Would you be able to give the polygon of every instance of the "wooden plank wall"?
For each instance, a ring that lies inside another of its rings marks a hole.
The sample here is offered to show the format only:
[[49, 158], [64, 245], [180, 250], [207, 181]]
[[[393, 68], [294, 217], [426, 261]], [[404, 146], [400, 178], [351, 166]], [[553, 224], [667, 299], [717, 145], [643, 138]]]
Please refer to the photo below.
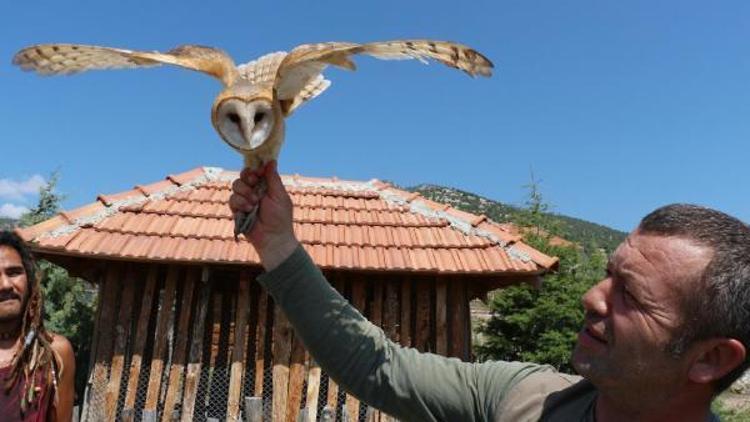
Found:
[[[274, 306], [271, 298], [254, 282], [255, 274], [248, 272], [212, 272], [198, 266], [113, 264], [102, 280], [93, 366], [86, 397], [84, 420], [92, 421], [120, 419], [126, 421], [157, 420], [251, 420], [318, 421], [330, 417], [350, 421], [387, 421], [389, 417], [363, 404], [338, 387], [308, 354], [283, 314]], [[465, 281], [459, 278], [416, 277], [328, 273], [329, 280], [367, 318], [382, 328], [388, 337], [408, 347], [469, 359], [468, 307]]]

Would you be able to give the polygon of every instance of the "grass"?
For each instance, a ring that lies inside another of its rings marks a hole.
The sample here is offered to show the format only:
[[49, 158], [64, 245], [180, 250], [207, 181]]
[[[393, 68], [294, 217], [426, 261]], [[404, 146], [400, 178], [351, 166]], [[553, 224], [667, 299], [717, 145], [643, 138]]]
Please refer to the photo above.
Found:
[[723, 394], [713, 402], [712, 408], [713, 412], [724, 422], [750, 422], [750, 403], [737, 403], [737, 401], [730, 398]]

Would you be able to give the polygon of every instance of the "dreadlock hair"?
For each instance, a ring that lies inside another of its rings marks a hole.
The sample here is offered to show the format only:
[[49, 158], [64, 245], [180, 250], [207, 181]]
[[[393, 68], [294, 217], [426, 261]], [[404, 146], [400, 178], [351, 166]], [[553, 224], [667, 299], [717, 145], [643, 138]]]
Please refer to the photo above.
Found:
[[57, 384], [63, 369], [61, 359], [51, 347], [52, 335], [46, 331], [43, 321], [43, 295], [34, 257], [19, 236], [9, 231], [0, 231], [0, 246], [10, 247], [17, 251], [21, 258], [27, 279], [27, 289], [23, 312], [20, 334], [22, 341], [21, 347], [14, 355], [11, 362], [11, 369], [7, 377], [3, 381], [4, 392], [8, 394], [20, 381], [22, 383], [20, 403], [22, 416], [32, 406], [38, 406], [41, 398], [36, 389], [36, 380], [40, 379], [44, 384], [44, 391], [53, 394], [53, 402], [57, 402]]

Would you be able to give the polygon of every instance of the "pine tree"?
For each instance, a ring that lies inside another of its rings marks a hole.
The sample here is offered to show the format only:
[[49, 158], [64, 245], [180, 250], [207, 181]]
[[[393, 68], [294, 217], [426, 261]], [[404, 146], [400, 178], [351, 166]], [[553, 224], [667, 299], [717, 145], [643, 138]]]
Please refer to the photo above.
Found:
[[[44, 295], [45, 325], [48, 330], [64, 336], [70, 341], [75, 351], [76, 363], [76, 373], [75, 382], [77, 401], [82, 398], [85, 387], [94, 317], [95, 301], [95, 287], [84, 280], [69, 276], [66, 270], [48, 261], [40, 259], [38, 264], [42, 288]], [[55, 172], [50, 177], [48, 182], [40, 188], [38, 204], [20, 218], [19, 225], [23, 227], [33, 225], [51, 218], [60, 211], [60, 203], [65, 197], [55, 191], [60, 176]]]
[[561, 225], [549, 212], [550, 206], [543, 199], [538, 182], [532, 176], [532, 182], [526, 186], [529, 192], [524, 211], [515, 223], [521, 226], [532, 228], [525, 237], [525, 241], [542, 252], [560, 258], [558, 270], [545, 276], [541, 288], [535, 288], [528, 285], [514, 286], [494, 292], [491, 296], [488, 304], [492, 312], [492, 317], [478, 329], [483, 342], [475, 347], [475, 353], [480, 360], [528, 361], [552, 365], [563, 372], [573, 372], [570, 360], [578, 332], [582, 326], [584, 313], [580, 300], [585, 291], [602, 277], [606, 259], [605, 252], [591, 245], [555, 246], [550, 245], [550, 238], [561, 233]]

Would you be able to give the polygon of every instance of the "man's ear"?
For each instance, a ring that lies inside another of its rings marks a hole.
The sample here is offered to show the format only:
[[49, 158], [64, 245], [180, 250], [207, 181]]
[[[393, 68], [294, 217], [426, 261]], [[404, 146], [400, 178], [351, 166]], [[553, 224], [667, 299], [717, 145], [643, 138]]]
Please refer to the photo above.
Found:
[[745, 360], [746, 350], [743, 344], [739, 340], [728, 338], [716, 338], [707, 340], [700, 341], [698, 345], [697, 356], [693, 361], [688, 372], [688, 377], [692, 382], [699, 383], [711, 383], [721, 378], [730, 372], [738, 366]]

